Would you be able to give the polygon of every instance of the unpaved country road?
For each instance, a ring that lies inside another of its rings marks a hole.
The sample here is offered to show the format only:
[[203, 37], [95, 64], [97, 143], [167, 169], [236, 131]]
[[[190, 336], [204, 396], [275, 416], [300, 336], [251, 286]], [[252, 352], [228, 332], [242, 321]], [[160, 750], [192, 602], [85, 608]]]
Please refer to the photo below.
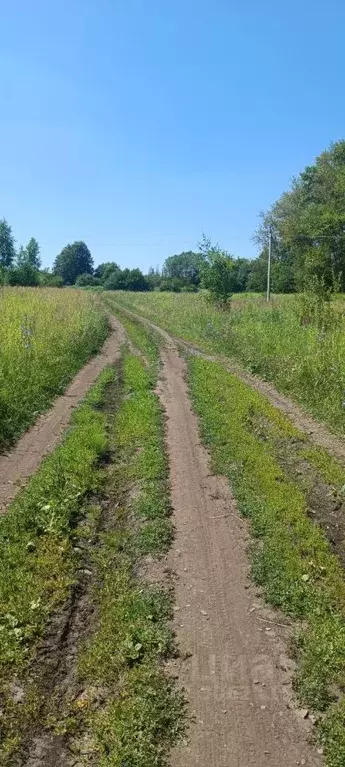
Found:
[[118, 307], [121, 312], [131, 318], [141, 322], [149, 327], [161, 336], [168, 344], [175, 342], [183, 349], [190, 353], [221, 365], [230, 373], [235, 375], [252, 388], [262, 394], [278, 409], [287, 415], [295, 427], [306, 434], [309, 440], [313, 443], [329, 452], [333, 456], [343, 465], [345, 465], [345, 444], [344, 439], [332, 433], [325, 425], [314, 420], [312, 416], [305, 412], [299, 405], [277, 390], [273, 384], [258, 377], [245, 370], [237, 361], [223, 355], [210, 355], [200, 349], [193, 344], [182, 339], [174, 337], [153, 322], [119, 305]]
[[210, 475], [208, 454], [200, 443], [196, 418], [191, 409], [185, 381], [185, 365], [171, 339], [166, 335], [167, 348], [162, 351], [163, 371], [158, 389], [167, 417], [167, 445], [169, 453], [172, 500], [176, 530], [176, 539], [167, 564], [176, 575], [176, 600], [175, 627], [178, 641], [184, 661], [180, 661], [179, 676], [186, 690], [191, 714], [194, 718], [188, 743], [178, 748], [172, 756], [172, 767], [292, 767], [296, 765], [321, 765], [321, 758], [310, 742], [310, 726], [297, 711], [290, 708], [291, 690], [289, 675], [282, 668], [289, 666], [285, 653], [289, 630], [274, 625], [280, 620], [276, 613], [267, 610], [248, 580], [247, 529], [237, 510], [226, 479]]
[[77, 374], [63, 395], [58, 398], [51, 409], [40, 417], [31, 429], [23, 435], [12, 452], [6, 455], [0, 456], [0, 514], [5, 512], [10, 503], [39, 467], [44, 457], [51, 453], [60, 441], [64, 432], [69, 424], [70, 418], [73, 410], [84, 397], [105, 366], [116, 362], [119, 358], [121, 345], [125, 338], [124, 328], [114, 317], [110, 317], [112, 331], [99, 354], [92, 358]]

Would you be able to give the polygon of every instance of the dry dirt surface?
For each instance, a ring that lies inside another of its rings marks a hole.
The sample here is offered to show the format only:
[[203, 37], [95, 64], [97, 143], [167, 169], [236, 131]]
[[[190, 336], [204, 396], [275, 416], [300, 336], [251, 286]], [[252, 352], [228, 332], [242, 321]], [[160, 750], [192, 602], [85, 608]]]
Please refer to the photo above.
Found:
[[267, 609], [249, 580], [249, 568], [246, 550], [248, 539], [247, 523], [240, 517], [226, 479], [210, 474], [208, 454], [200, 443], [196, 418], [191, 409], [185, 381], [185, 365], [172, 341], [166, 338], [167, 346], [162, 352], [163, 369], [158, 391], [167, 416], [167, 445], [169, 454], [172, 500], [177, 535], [167, 565], [176, 575], [175, 629], [182, 656], [172, 670], [178, 673], [187, 695], [192, 721], [189, 740], [172, 754], [172, 767], [271, 767], [301, 765], [315, 766], [321, 764], [321, 757], [310, 741], [311, 724], [293, 703], [291, 688], [292, 665], [286, 655], [286, 644], [291, 631], [276, 612]]
[[40, 417], [31, 429], [23, 435], [12, 452], [8, 454], [0, 456], [0, 513], [4, 513], [10, 503], [39, 467], [44, 457], [51, 453], [60, 441], [64, 432], [68, 426], [73, 409], [79, 404], [106, 365], [116, 362], [119, 358], [121, 345], [125, 338], [124, 330], [121, 324], [112, 316], [110, 319], [112, 331], [99, 354], [92, 358], [77, 374], [63, 395], [58, 398], [51, 409]]

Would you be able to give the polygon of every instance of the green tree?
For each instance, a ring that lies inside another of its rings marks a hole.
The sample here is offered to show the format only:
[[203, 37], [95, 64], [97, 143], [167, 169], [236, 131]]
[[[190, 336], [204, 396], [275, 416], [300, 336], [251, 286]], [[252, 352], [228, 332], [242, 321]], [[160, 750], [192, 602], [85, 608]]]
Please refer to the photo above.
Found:
[[112, 271], [103, 284], [104, 290], [143, 291], [149, 291], [150, 286], [146, 278], [138, 268], [131, 270], [127, 268], [118, 272]]
[[201, 245], [205, 257], [202, 272], [202, 287], [207, 289], [212, 300], [225, 306], [231, 298], [232, 293], [236, 290], [236, 274], [235, 259], [227, 251], [223, 250], [218, 245], [212, 245], [210, 240], [204, 236]]
[[257, 259], [254, 260], [251, 265], [251, 270], [248, 276], [247, 283], [246, 287], [248, 291], [261, 293], [265, 291], [267, 287], [267, 268], [268, 252], [266, 248]]
[[119, 285], [120, 285], [121, 270], [118, 271], [120, 272], [112, 271], [111, 271], [103, 283], [102, 282], [104, 290], [111, 290], [111, 291], [120, 289]]
[[13, 286], [36, 286], [40, 284], [39, 263], [40, 265], [39, 252], [39, 247], [37, 242], [33, 237], [26, 248], [20, 246], [16, 255], [16, 265], [11, 267], [8, 271], [7, 276], [7, 283]]
[[41, 265], [40, 250], [39, 244], [33, 236], [29, 241], [26, 247], [26, 258], [27, 262], [37, 269], [40, 269]]
[[121, 272], [119, 280], [119, 290], [137, 291], [145, 291], [149, 290], [149, 285], [146, 279], [142, 273], [140, 269], [136, 268], [131, 270], [127, 268]]
[[157, 266], [156, 268], [150, 267], [147, 275], [146, 276], [150, 289], [151, 290], [155, 290], [159, 289], [162, 277], [159, 269]]
[[165, 278], [163, 276], [160, 282], [160, 291], [163, 292], [181, 292], [182, 288], [181, 281], [180, 279], [169, 278]]
[[106, 281], [110, 275], [114, 273], [116, 274], [120, 274], [121, 270], [119, 266], [114, 262], [106, 262], [98, 265], [95, 270], [94, 274], [96, 278], [100, 279], [103, 284]]
[[[291, 293], [295, 291], [295, 284], [293, 266], [290, 252], [273, 248], [271, 272], [271, 290], [275, 293]], [[251, 266], [247, 281], [247, 290], [262, 293], [266, 291], [267, 287], [268, 257], [268, 249], [266, 246], [257, 259], [251, 262]]]
[[61, 288], [63, 285], [63, 281], [61, 277], [51, 272], [50, 269], [47, 268], [40, 271], [39, 274], [40, 285], [48, 287], [52, 287]]
[[19, 267], [27, 261], [27, 254], [26, 250], [23, 245], [20, 245], [16, 255], [16, 263], [17, 267]]
[[8, 223], [5, 218], [0, 220], [0, 268], [7, 268], [11, 266], [13, 262], [15, 257], [15, 253], [14, 240], [12, 233], [12, 228]]
[[237, 258], [234, 263], [234, 271], [236, 279], [234, 290], [234, 292], [242, 292], [246, 291], [247, 287], [248, 279], [251, 272], [252, 266], [252, 261], [248, 259], [242, 258]]
[[91, 254], [86, 244], [82, 241], [77, 241], [64, 247], [60, 254], [56, 257], [53, 268], [54, 273], [62, 278], [64, 284], [69, 285], [75, 284], [77, 277], [82, 274], [86, 273], [93, 274], [93, 262]]
[[93, 275], [89, 273], [83, 273], [77, 277], [75, 284], [78, 287], [95, 287], [101, 285], [101, 280]]
[[262, 214], [261, 224], [256, 234], [257, 240], [263, 248], [267, 246], [269, 226], [272, 227], [276, 248], [288, 253], [295, 286], [299, 289], [305, 289], [312, 281], [323, 282], [327, 288], [340, 283], [341, 289], [345, 290], [345, 140], [331, 144], [329, 149], [321, 154], [312, 166], [307, 166], [304, 170], [293, 182], [290, 190], [282, 195], [266, 214]]
[[34, 287], [40, 285], [40, 277], [38, 269], [27, 261], [23, 261], [20, 265], [8, 269], [7, 277], [7, 281], [9, 285], [14, 286], [30, 286]]
[[165, 279], [179, 280], [182, 288], [182, 286], [191, 284], [198, 285], [200, 284], [201, 272], [206, 257], [200, 252], [189, 251], [168, 257], [163, 266], [162, 274]]

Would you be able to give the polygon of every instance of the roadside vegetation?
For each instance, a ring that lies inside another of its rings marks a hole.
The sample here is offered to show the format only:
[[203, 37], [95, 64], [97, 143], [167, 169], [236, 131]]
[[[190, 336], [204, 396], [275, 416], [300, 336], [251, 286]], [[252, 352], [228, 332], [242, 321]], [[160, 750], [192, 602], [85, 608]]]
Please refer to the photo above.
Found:
[[203, 294], [189, 295], [168, 293], [140, 294], [118, 292], [115, 297], [115, 302], [150, 319], [173, 334], [197, 346], [206, 352], [230, 356], [236, 359], [252, 372], [274, 383], [279, 390], [291, 396], [319, 419], [324, 421], [337, 431], [344, 434], [345, 426], [345, 328], [341, 299], [333, 302], [324, 301], [311, 293], [298, 296], [276, 296], [269, 306], [262, 297], [239, 296], [234, 299], [230, 311], [218, 310]]
[[318, 730], [328, 767], [341, 767], [345, 760], [345, 585], [343, 567], [335, 552], [344, 560], [343, 541], [344, 488], [345, 470], [320, 449], [311, 447], [305, 436], [293, 427], [287, 418], [268, 403], [266, 399], [217, 364], [196, 357], [189, 359], [189, 384], [196, 411], [200, 418], [203, 437], [211, 452], [213, 470], [228, 477], [242, 513], [249, 518], [257, 544], [253, 551], [253, 577], [261, 587], [267, 600], [298, 622], [295, 650], [298, 667], [294, 685], [301, 703], [318, 717]]
[[113, 370], [105, 370], [84, 403], [75, 411], [69, 431], [63, 444], [47, 459], [28, 485], [12, 504], [6, 515], [0, 518], [0, 541], [1, 547], [0, 570], [0, 673], [1, 731], [0, 764], [7, 765], [20, 745], [23, 732], [41, 712], [41, 703], [38, 683], [30, 679], [30, 669], [45, 631], [53, 613], [66, 602], [77, 579], [82, 560], [76, 551], [75, 532], [78, 521], [84, 510], [86, 497], [98, 489], [100, 476], [93, 470], [107, 450], [106, 418], [100, 407], [106, 386], [114, 377]]
[[46, 410], [55, 396], [63, 392], [70, 380], [91, 355], [98, 351], [108, 334], [108, 322], [105, 311], [95, 297], [81, 292], [44, 289], [38, 291], [32, 288], [3, 288], [0, 293], [1, 322], [0, 329], [0, 451], [9, 446], [36, 418], [38, 414]]
[[164, 419], [155, 390], [158, 368], [158, 348], [148, 333], [133, 322], [127, 326], [142, 355], [126, 351], [118, 368], [105, 370], [83, 404], [76, 411], [66, 440], [43, 465], [0, 522], [0, 538], [4, 552], [0, 565], [0, 684], [1, 724], [0, 765], [22, 764], [24, 756], [36, 744], [44, 762], [48, 742], [65, 763], [91, 764], [118, 767], [126, 763], [134, 767], [166, 767], [171, 747], [182, 738], [185, 726], [185, 702], [174, 681], [165, 671], [164, 662], [176, 652], [170, 622], [172, 615], [171, 587], [158, 563], [172, 540], [167, 462], [164, 447]]

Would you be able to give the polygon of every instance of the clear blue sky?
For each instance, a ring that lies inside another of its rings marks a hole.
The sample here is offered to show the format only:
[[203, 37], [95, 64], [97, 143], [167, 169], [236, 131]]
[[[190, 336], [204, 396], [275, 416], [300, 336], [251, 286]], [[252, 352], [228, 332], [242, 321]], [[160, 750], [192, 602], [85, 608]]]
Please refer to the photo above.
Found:
[[167, 255], [195, 247], [202, 231], [238, 256], [253, 256], [256, 250], [251, 241], [259, 210], [264, 209], [287, 187], [291, 178], [333, 140], [345, 137], [344, 58], [345, 5], [338, 0], [291, 0], [285, 3], [267, 0], [72, 0], [17, 0], [2, 3], [0, 65], [1, 105], [0, 134], [1, 155], [0, 214], [11, 222], [18, 244], [35, 235], [40, 242], [45, 265], [50, 265], [64, 244], [75, 239], [85, 239], [97, 263], [108, 260], [145, 269], [162, 263]]

